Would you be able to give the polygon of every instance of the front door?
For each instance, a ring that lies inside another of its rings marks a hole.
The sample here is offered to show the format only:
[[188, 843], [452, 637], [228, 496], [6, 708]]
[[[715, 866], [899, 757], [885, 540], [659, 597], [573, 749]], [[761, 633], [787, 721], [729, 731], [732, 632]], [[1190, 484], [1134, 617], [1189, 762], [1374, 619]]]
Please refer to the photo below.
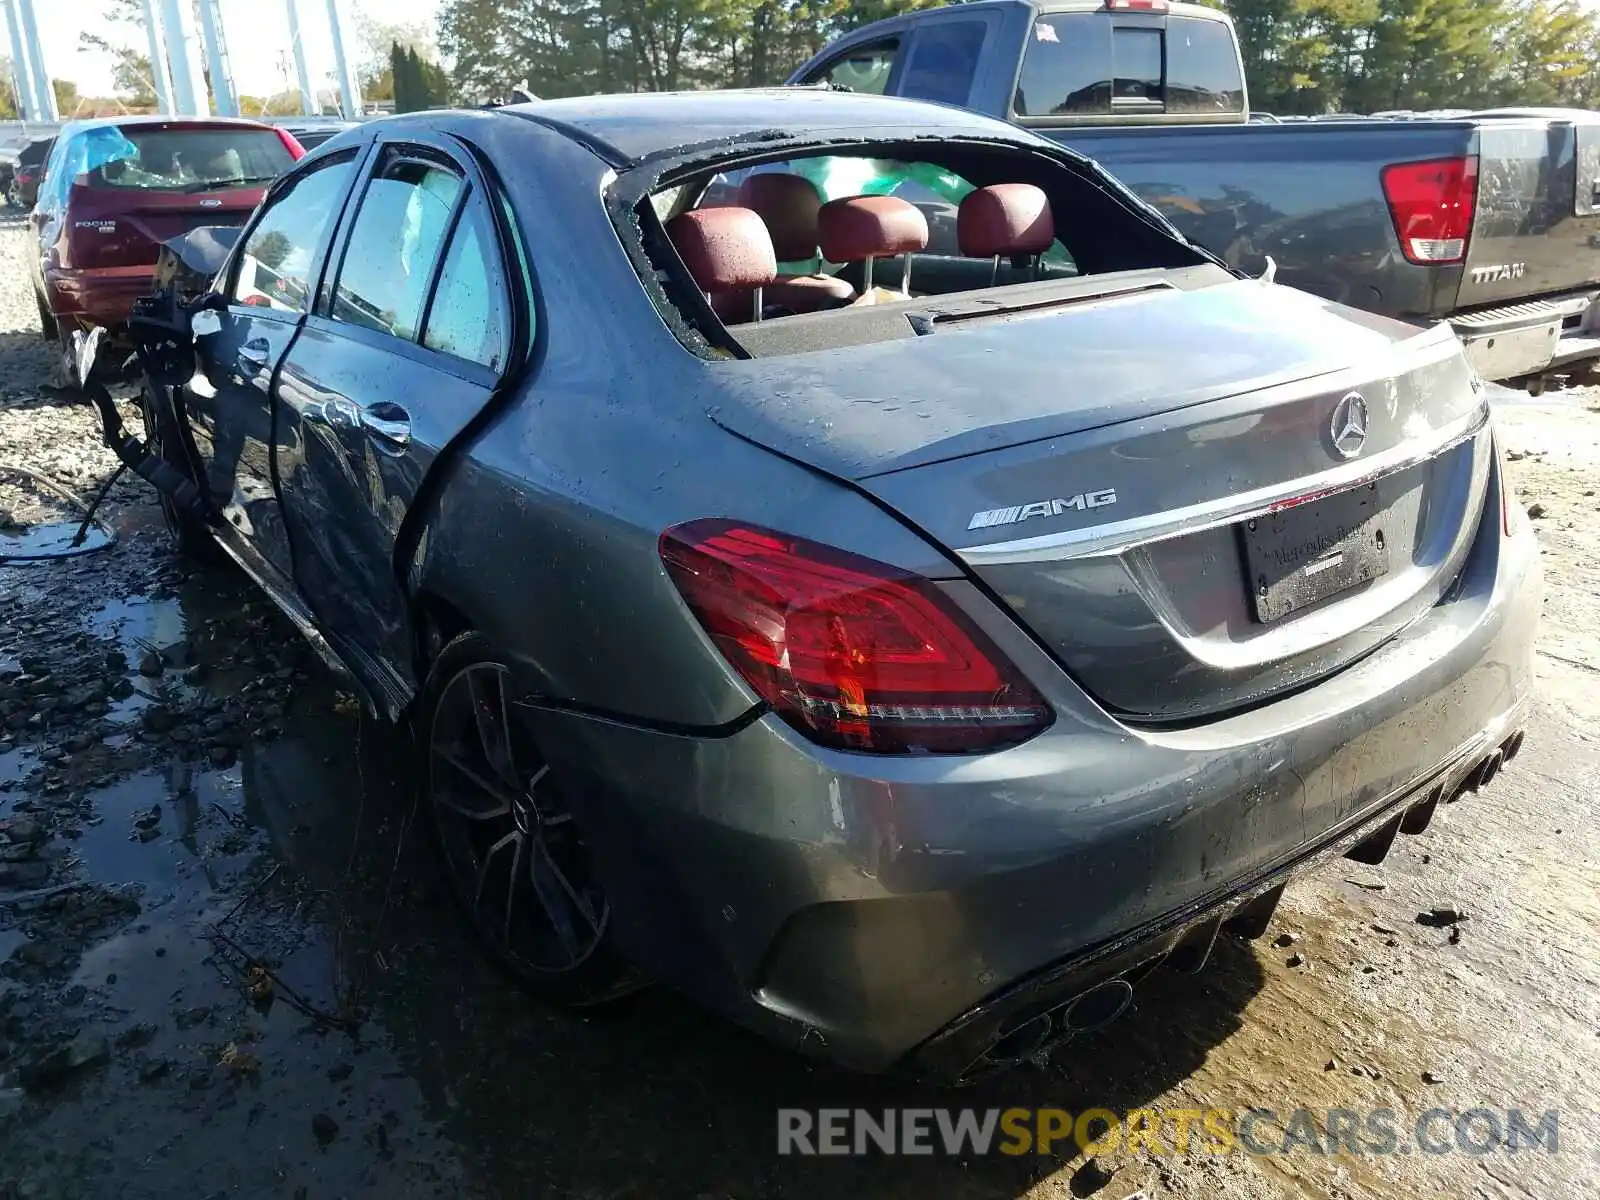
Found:
[[408, 516], [440, 454], [486, 406], [506, 366], [512, 338], [504, 252], [484, 186], [467, 167], [438, 148], [398, 143], [382, 148], [375, 161], [340, 257], [337, 275], [282, 364], [276, 391], [278, 410], [276, 462], [299, 586], [324, 632], [377, 681], [404, 694], [414, 683], [402, 563]]
[[183, 393], [202, 483], [224, 523], [223, 536], [284, 583], [291, 579], [292, 563], [273, 482], [271, 467], [272, 425], [271, 386], [277, 370], [309, 311], [313, 272], [355, 173], [355, 150], [320, 163], [272, 195], [245, 236], [240, 252], [233, 256], [224, 286], [225, 307], [199, 312], [193, 320], [197, 371]]

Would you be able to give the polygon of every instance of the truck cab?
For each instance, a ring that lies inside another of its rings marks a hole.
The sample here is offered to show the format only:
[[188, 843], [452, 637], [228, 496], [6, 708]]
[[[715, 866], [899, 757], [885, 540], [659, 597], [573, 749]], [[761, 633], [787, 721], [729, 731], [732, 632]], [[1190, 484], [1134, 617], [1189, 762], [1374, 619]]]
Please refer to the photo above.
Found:
[[799, 69], [790, 82], [805, 84], [825, 83], [859, 92], [890, 94], [971, 108], [1031, 128], [1246, 123], [1250, 108], [1233, 21], [1220, 11], [1198, 5], [1152, 0], [982, 0], [933, 10], [921, 10], [871, 24], [841, 38]]

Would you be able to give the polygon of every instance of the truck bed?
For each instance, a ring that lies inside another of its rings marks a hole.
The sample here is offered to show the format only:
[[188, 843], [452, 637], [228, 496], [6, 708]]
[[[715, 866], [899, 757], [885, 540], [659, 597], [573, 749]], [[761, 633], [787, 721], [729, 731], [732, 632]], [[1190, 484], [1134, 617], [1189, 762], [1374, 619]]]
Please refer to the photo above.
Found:
[[[1600, 287], [1600, 211], [1577, 204], [1577, 127], [1530, 119], [1390, 121], [1040, 130], [1045, 135], [1098, 161], [1160, 210], [1188, 236], [1242, 269], [1256, 273], [1273, 257], [1280, 281], [1357, 307], [1404, 316], [1448, 317], [1460, 309], [1511, 302], [1586, 286]], [[1403, 261], [1379, 175], [1388, 164], [1471, 156], [1478, 160], [1478, 204], [1464, 265], [1422, 266]]]

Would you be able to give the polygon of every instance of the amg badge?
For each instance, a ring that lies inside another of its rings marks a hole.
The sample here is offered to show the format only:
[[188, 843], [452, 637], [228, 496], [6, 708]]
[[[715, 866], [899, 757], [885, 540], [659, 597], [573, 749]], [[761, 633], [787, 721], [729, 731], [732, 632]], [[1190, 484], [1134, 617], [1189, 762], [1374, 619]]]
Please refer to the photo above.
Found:
[[974, 513], [967, 529], [989, 528], [1019, 523], [1034, 517], [1058, 516], [1069, 510], [1083, 511], [1115, 504], [1117, 497], [1114, 489], [1103, 489], [1078, 494], [1068, 498], [1059, 498]]
[[1523, 278], [1527, 265], [1524, 261], [1505, 264], [1496, 264], [1471, 268], [1469, 273], [1472, 283], [1477, 284], [1517, 280]]

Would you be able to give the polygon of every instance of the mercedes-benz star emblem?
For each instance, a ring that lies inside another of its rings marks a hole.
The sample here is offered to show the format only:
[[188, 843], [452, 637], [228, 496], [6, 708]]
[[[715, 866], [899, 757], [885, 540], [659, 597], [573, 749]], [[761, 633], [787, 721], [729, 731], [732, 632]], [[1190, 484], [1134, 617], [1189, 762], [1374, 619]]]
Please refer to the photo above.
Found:
[[1358, 392], [1351, 392], [1340, 399], [1333, 409], [1330, 425], [1331, 444], [1338, 454], [1347, 459], [1353, 459], [1361, 453], [1367, 439], [1369, 422], [1368, 407], [1363, 397]]

